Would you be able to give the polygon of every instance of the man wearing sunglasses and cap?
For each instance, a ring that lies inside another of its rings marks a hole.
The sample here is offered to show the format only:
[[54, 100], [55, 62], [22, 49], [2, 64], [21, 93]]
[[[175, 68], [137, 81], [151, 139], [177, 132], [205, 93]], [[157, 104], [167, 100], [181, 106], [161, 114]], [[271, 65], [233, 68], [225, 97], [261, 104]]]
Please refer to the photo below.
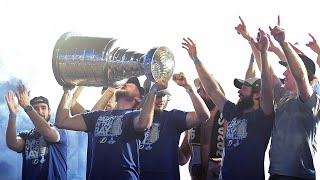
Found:
[[[30, 180], [37, 179], [46, 179], [51, 180], [60, 179], [67, 180], [67, 136], [65, 131], [57, 128], [50, 124], [50, 108], [48, 99], [42, 96], [36, 97], [30, 100], [30, 91], [28, 92], [23, 84], [19, 84], [18, 91], [16, 94], [19, 104], [14, 101], [14, 95], [12, 91], [9, 91], [6, 97], [7, 104], [10, 112], [6, 136], [6, 141], [7, 145], [10, 149], [22, 154], [23, 159], [22, 172], [22, 179]], [[16, 135], [16, 114], [19, 110], [19, 106], [20, 105], [30, 118], [35, 127], [34, 129], [22, 131]]]
[[237, 105], [227, 100], [225, 96], [219, 87], [218, 82], [207, 71], [203, 63], [198, 59], [196, 46], [190, 38], [184, 38], [182, 44], [184, 49], [186, 49], [195, 66], [202, 84], [210, 97], [223, 115], [228, 124], [225, 136], [224, 149], [221, 171], [219, 179], [228, 180], [241, 179], [264, 180], [264, 161], [265, 153], [270, 137], [273, 121], [272, 100], [268, 99], [268, 108], [260, 106], [261, 102], [266, 101], [266, 98], [261, 96], [260, 92], [268, 91], [269, 94], [272, 94], [271, 89], [261, 88], [261, 79], [257, 78], [250, 78], [245, 80], [235, 79], [234, 84], [238, 89], [239, 99]]

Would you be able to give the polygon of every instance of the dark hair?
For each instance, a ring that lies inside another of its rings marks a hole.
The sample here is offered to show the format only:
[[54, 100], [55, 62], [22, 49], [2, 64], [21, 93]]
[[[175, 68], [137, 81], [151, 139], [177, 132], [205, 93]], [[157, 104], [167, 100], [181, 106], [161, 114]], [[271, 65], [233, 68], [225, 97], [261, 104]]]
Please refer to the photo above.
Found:
[[43, 103], [47, 104], [48, 108], [50, 108], [48, 99], [42, 96], [37, 96], [39, 97], [33, 97], [35, 98], [31, 99], [30, 103], [32, 106], [38, 103]]

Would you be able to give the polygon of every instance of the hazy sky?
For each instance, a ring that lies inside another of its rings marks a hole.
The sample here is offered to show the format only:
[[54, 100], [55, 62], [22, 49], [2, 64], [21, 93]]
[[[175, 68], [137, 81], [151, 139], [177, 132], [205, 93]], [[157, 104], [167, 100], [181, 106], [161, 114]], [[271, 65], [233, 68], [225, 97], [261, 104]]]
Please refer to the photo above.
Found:
[[[170, 0], [154, 1], [140, 0], [132, 1], [128, 0], [80, 1], [65, 1], [60, 0], [52, 1], [18, 1], [12, 0], [1, 3], [0, 8], [0, 83], [4, 84], [13, 78], [17, 81], [22, 80], [31, 91], [31, 96], [37, 96], [42, 95], [48, 97], [53, 112], [55, 112], [63, 92], [53, 76], [51, 61], [53, 48], [58, 38], [66, 32], [75, 32], [90, 36], [110, 37], [118, 39], [114, 47], [128, 48], [141, 53], [146, 53], [155, 46], [166, 46], [173, 52], [176, 64], [175, 72], [186, 72], [190, 84], [197, 76], [194, 66], [185, 49], [181, 48], [182, 37], [191, 37], [198, 46], [198, 57], [221, 84], [225, 91], [227, 98], [234, 102], [238, 100], [237, 90], [233, 85], [233, 78], [244, 78], [251, 52], [249, 44], [237, 34], [234, 28], [240, 23], [238, 16], [241, 16], [246, 23], [249, 33], [255, 36], [258, 27], [268, 31], [268, 26], [275, 26], [277, 21], [277, 15], [281, 16], [281, 25], [285, 28], [287, 39], [291, 42], [298, 42], [303, 46], [311, 39], [307, 33], [311, 33], [320, 41], [319, 13], [317, 1], [279, 1], [274, 0], [262, 1], [231, 0], [227, 1], [210, 1]], [[191, 102], [183, 88], [177, 86], [174, 82], [170, 82], [169, 88], [173, 95], [167, 109], [177, 108], [183, 110], [193, 110]], [[101, 88], [91, 88], [85, 89], [79, 100], [86, 108], [90, 109], [99, 97]], [[278, 65], [276, 55], [270, 54], [270, 58], [278, 75], [282, 75], [284, 68]], [[5, 114], [9, 113], [2, 99], [0, 109]], [[305, 52], [314, 58], [316, 56], [308, 49], [304, 48]], [[6, 124], [8, 119], [2, 119], [0, 124]], [[3, 98], [7, 89], [0, 91]], [[188, 178], [183, 169], [183, 179]], [[142, 84], [145, 77], [140, 77]], [[4, 134], [4, 130], [0, 133]]]

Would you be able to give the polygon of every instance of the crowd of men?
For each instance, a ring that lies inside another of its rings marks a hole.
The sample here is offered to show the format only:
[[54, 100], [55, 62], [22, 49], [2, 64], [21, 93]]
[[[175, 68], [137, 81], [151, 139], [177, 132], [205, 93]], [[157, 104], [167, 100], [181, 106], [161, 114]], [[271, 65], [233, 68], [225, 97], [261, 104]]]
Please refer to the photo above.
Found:
[[[314, 157], [317, 150], [316, 136], [319, 119], [318, 113], [320, 108], [319, 83], [316, 75], [316, 66], [314, 62], [286, 39], [284, 30], [280, 24], [280, 16], [277, 25], [270, 29], [271, 36], [260, 28], [257, 40], [250, 36], [243, 20], [235, 29], [249, 44], [252, 49], [252, 55], [244, 78], [235, 78], [233, 84], [238, 88], [239, 100], [235, 103], [227, 99], [223, 89], [208, 68], [206, 68], [198, 57], [196, 44], [189, 38], [183, 38], [182, 48], [186, 50], [191, 60], [186, 60], [185, 64], [193, 62], [198, 75], [194, 82], [196, 89], [188, 82], [184, 73], [173, 74], [172, 79], [178, 86], [185, 89], [185, 96], [190, 98], [194, 111], [187, 112], [175, 108], [169, 111], [165, 110], [173, 94], [167, 89], [169, 79], [161, 79], [153, 83], [146, 81], [142, 87], [137, 77], [132, 77], [118, 89], [110, 87], [103, 88], [101, 97], [91, 110], [86, 110], [76, 101], [83, 87], [63, 87], [63, 94], [56, 113], [54, 124], [50, 124], [50, 108], [48, 99], [42, 96], [35, 97], [30, 100], [30, 94], [22, 83], [16, 92], [9, 91], [6, 97], [9, 113], [6, 139], [7, 147], [23, 155], [22, 179], [67, 179], [67, 141], [66, 130], [83, 131], [88, 134], [86, 179], [136, 180], [176, 180], [181, 179], [178, 165], [183, 165], [189, 162], [190, 179], [251, 180], [263, 180], [267, 178], [264, 171], [265, 154], [269, 153], [270, 162], [268, 179], [273, 180], [287, 180], [316, 179], [315, 161]], [[16, 132], [16, 116], [19, 106], [23, 108], [34, 125], [34, 129]], [[281, 64], [287, 68], [283, 80], [276, 76], [268, 58], [270, 51], [278, 56]], [[316, 63], [320, 63], [320, 48], [315, 38], [310, 34], [312, 41], [307, 44], [318, 56]], [[256, 62], [262, 77], [255, 77], [254, 63]], [[279, 43], [280, 49], [272, 42], [272, 38]], [[183, 132], [185, 136], [180, 144], [180, 137]], [[270, 140], [270, 153], [266, 151]]]

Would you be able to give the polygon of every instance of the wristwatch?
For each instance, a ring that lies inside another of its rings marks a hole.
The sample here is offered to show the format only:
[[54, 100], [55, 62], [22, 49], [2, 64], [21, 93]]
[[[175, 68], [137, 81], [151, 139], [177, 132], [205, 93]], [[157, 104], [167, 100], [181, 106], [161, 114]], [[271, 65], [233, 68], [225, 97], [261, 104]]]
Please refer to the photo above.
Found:
[[32, 110], [32, 106], [30, 105], [28, 105], [25, 109], [24, 107], [24, 111], [27, 112]]

